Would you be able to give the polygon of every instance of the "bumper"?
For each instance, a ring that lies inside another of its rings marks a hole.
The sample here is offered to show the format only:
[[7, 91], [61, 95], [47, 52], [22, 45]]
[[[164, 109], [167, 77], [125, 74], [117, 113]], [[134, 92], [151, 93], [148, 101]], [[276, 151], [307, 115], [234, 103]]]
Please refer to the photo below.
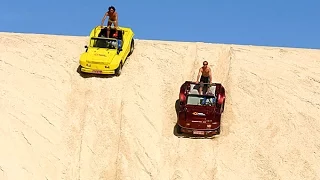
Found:
[[99, 70], [83, 67], [81, 67], [81, 72], [89, 73], [94, 74], [115, 74], [115, 70]]
[[215, 129], [196, 129], [181, 127], [181, 132], [185, 133], [185, 134], [194, 136], [199, 137], [210, 137], [215, 136], [220, 134], [220, 127], [219, 127]]

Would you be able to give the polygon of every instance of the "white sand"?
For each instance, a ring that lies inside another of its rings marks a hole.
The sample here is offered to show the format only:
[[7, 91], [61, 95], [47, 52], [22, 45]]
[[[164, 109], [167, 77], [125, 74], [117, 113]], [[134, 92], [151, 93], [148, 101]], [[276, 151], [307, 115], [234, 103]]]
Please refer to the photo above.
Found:
[[[149, 179], [170, 180], [213, 179], [217, 180], [286, 179], [320, 179], [320, 50], [195, 43], [188, 43], [136, 40], [136, 49], [125, 65], [121, 76], [112, 78], [83, 78], [77, 72], [79, 55], [83, 52], [88, 37], [76, 37], [44, 35], [0, 33], [0, 180], [61, 180], [98, 180], [128, 179], [137, 180]], [[207, 60], [214, 71], [215, 81], [220, 82], [226, 87], [227, 97], [225, 112], [222, 119], [222, 134], [217, 138], [211, 140], [178, 138], [172, 134], [176, 120], [175, 105], [181, 84], [186, 80], [195, 80], [197, 72], [203, 60]]]

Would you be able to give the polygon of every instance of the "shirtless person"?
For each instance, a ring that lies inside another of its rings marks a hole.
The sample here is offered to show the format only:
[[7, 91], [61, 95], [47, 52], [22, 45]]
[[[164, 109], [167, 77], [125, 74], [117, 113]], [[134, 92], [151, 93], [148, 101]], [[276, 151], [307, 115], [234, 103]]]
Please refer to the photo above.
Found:
[[107, 27], [107, 37], [109, 37], [110, 32], [110, 28], [112, 24], [113, 24], [115, 28], [118, 28], [118, 15], [116, 11], [115, 13], [115, 8], [114, 6], [110, 6], [108, 9], [108, 12], [106, 12], [101, 22], [101, 28], [102, 28], [104, 23], [107, 16], [109, 16]]
[[[197, 78], [196, 84], [197, 83], [198, 85], [199, 81], [199, 77], [200, 78], [200, 82], [205, 83], [209, 83], [209, 81], [211, 85], [212, 81], [212, 72], [210, 67], [208, 67], [208, 62], [206, 61], [203, 62], [203, 67], [200, 68], [199, 71]], [[199, 94], [201, 95], [203, 94], [202, 87], [203, 89], [203, 84], [200, 83], [200, 87], [199, 92], [200, 90]], [[201, 74], [201, 79], [200, 77]]]

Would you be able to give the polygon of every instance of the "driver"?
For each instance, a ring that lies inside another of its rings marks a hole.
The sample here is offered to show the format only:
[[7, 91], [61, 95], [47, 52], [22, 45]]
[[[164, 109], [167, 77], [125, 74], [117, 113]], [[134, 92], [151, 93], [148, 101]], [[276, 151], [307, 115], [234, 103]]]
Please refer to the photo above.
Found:
[[116, 43], [117, 45], [116, 41], [110, 40], [106, 40], [107, 44], [107, 48], [115, 49], [116, 47]]
[[[199, 82], [199, 77], [201, 83], [200, 84], [199, 92], [200, 90], [199, 94], [202, 95], [203, 93], [202, 88], [203, 90], [203, 84], [202, 83], [208, 83], [210, 82], [211, 85], [212, 81], [212, 72], [210, 67], [208, 67], [208, 63], [209, 62], [205, 61], [204, 60], [203, 65], [199, 70], [196, 83], [198, 84]], [[200, 78], [200, 76], [202, 77]]]

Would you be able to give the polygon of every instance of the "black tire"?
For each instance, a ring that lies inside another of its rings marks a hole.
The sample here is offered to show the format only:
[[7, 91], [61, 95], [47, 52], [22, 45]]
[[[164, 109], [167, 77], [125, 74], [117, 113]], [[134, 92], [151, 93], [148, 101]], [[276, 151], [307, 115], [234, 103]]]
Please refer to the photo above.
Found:
[[218, 129], [217, 135], [220, 135], [221, 131], [220, 126]]
[[128, 56], [129, 56], [133, 53], [134, 49], [134, 39], [132, 39], [130, 47], [130, 51]]
[[225, 112], [224, 111], [225, 99], [222, 104], [222, 109], [221, 113]]
[[176, 126], [176, 133], [179, 135], [183, 134], [182, 133], [181, 128], [177, 123]]
[[120, 61], [119, 67], [115, 70], [115, 74], [116, 76], [120, 76], [122, 71], [122, 64]]

